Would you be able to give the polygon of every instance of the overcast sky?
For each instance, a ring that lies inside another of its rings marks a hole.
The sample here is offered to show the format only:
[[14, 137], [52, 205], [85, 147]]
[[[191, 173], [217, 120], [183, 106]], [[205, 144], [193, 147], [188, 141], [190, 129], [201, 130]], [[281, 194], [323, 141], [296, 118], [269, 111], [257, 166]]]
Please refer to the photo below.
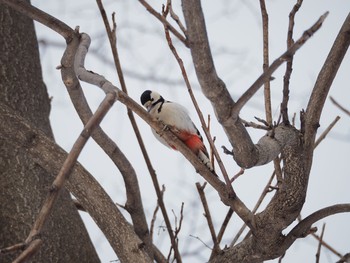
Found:
[[[200, 126], [177, 64], [166, 43], [162, 25], [136, 1], [104, 1], [108, 16], [115, 11], [118, 27], [118, 46], [129, 95], [137, 101], [144, 90], [149, 89], [157, 90], [167, 99], [180, 103], [188, 108], [195, 123]], [[259, 1], [223, 0], [219, 1], [203, 1], [208, 33], [217, 71], [235, 100], [249, 87], [262, 72], [262, 34]], [[175, 220], [171, 208], [178, 217], [182, 202], [184, 202], [184, 221], [180, 236], [180, 250], [186, 255], [183, 262], [206, 262], [211, 251], [203, 244], [212, 245], [209, 233], [194, 183], [204, 181], [182, 155], [165, 147], [154, 138], [148, 126], [137, 116], [138, 124], [160, 182], [166, 186], [165, 199], [171, 219]], [[303, 31], [311, 26], [326, 11], [330, 12], [321, 29], [297, 53], [294, 60], [293, 73], [290, 84], [290, 94], [289, 115], [296, 113], [298, 121], [300, 109], [306, 108], [308, 98], [318, 73], [345, 18], [350, 10], [350, 2], [346, 0], [310, 0], [304, 2], [295, 19], [294, 39], [300, 37]], [[321, 120], [320, 134], [338, 114], [341, 119], [327, 138], [316, 150], [310, 178], [308, 194], [302, 213], [303, 218], [321, 208], [338, 203], [350, 203], [349, 183], [350, 129], [349, 118], [327, 100]], [[51, 122], [57, 143], [69, 152], [83, 126], [75, 113], [60, 76], [60, 72], [55, 69], [60, 62], [65, 42], [61, 37], [41, 25], [36, 24], [38, 38], [43, 42], [40, 46], [44, 79], [52, 100]], [[119, 84], [101, 17], [94, 1], [57, 1], [33, 0], [31, 3], [73, 27], [80, 25], [80, 31], [88, 33], [93, 41], [86, 62], [86, 68], [103, 75], [117, 86]], [[101, 125], [107, 133], [118, 145], [133, 164], [138, 176], [148, 221], [150, 222], [156, 203], [153, 187], [133, 131], [127, 117], [125, 107], [116, 103]], [[94, 142], [90, 139], [79, 160], [98, 180], [115, 202], [125, 204], [124, 184], [118, 170]], [[270, 21], [270, 63], [285, 51], [288, 22], [288, 15], [295, 1], [275, 1], [266, 2]], [[253, 208], [273, 170], [272, 163], [268, 165], [247, 170], [233, 185], [237, 193], [249, 208]], [[324, 240], [342, 254], [349, 253], [350, 218], [348, 214], [332, 216], [315, 224], [320, 230], [323, 223], [327, 222]], [[212, 118], [211, 132], [216, 138], [216, 145], [230, 147], [223, 131], [216, 121], [210, 105], [200, 92], [188, 50], [174, 38], [175, 45], [183, 60], [197, 99], [205, 116], [210, 114]], [[350, 93], [350, 57], [347, 53], [329, 94], [349, 109]], [[282, 262], [314, 262], [318, 243], [311, 236], [296, 242], [287, 253]], [[109, 262], [118, 259], [89, 216], [82, 214], [102, 262]], [[285, 67], [283, 66], [274, 74], [275, 80], [271, 83], [273, 120], [278, 119]], [[218, 195], [208, 186], [207, 195], [217, 230], [224, 219], [227, 209], [220, 201]], [[254, 116], [264, 118], [263, 96], [261, 90], [244, 108], [241, 115], [246, 120], [253, 121]], [[169, 245], [169, 238], [163, 228], [162, 216], [158, 213], [154, 241], [167, 256]], [[96, 109], [105, 95], [99, 89], [90, 85], [82, 85], [92, 109]], [[243, 222], [237, 217], [233, 217], [222, 244], [229, 244]], [[238, 172], [239, 168], [230, 157], [220, 154], [230, 175]], [[323, 248], [320, 262], [335, 262], [338, 258]], [[265, 134], [261, 131], [248, 130], [255, 142]], [[149, 1], [156, 10], [161, 10], [162, 1]], [[173, 1], [175, 11], [182, 17], [179, 1]]]

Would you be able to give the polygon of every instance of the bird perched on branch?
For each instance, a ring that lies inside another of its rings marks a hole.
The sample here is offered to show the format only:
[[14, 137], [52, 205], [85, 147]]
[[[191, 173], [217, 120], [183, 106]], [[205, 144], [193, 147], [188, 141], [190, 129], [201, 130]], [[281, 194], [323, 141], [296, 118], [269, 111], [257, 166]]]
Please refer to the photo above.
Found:
[[[154, 91], [146, 90], [141, 96], [141, 102], [143, 106], [147, 109], [150, 114], [158, 120], [162, 122], [173, 131], [178, 138], [185, 143], [187, 147], [191, 149], [206, 166], [213, 172], [213, 169], [205, 145], [203, 144], [203, 140], [198, 130], [192, 121], [186, 109], [181, 105], [174, 102], [167, 101], [158, 93]], [[175, 145], [170, 145], [158, 134], [152, 129], [153, 134], [160, 142], [169, 147], [176, 150]]]

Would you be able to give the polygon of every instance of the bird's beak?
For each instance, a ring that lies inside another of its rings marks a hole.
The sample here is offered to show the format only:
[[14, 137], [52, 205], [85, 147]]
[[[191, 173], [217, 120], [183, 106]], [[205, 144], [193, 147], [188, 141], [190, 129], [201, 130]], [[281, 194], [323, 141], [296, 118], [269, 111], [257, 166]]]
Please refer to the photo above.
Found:
[[152, 105], [152, 102], [151, 101], [147, 101], [144, 105], [145, 108], [149, 111]]

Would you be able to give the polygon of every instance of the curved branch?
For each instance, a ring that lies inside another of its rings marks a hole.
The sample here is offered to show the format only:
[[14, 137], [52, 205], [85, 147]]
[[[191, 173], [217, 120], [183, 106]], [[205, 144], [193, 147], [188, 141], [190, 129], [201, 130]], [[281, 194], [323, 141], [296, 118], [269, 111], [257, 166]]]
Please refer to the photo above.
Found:
[[286, 237], [285, 242], [285, 243], [290, 245], [298, 238], [305, 237], [313, 224], [318, 221], [326, 217], [340, 213], [345, 213], [350, 212], [350, 203], [346, 203], [348, 204], [339, 204], [327, 207], [319, 210], [313, 213], [301, 221], [290, 231]]
[[339, 32], [318, 76], [306, 109], [302, 122], [302, 130], [304, 130], [305, 145], [308, 169], [311, 169], [312, 158], [315, 139], [317, 130], [319, 126], [319, 122], [326, 98], [327, 98], [329, 90], [350, 44], [350, 12], [344, 22]]

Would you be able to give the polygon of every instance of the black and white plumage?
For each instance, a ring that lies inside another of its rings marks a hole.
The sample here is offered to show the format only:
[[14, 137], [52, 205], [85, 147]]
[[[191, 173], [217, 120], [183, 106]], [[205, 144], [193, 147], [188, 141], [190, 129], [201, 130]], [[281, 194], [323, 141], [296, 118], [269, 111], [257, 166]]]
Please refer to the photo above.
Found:
[[[191, 119], [186, 108], [179, 104], [174, 102], [167, 101], [158, 93], [154, 91], [147, 90], [142, 93], [140, 100], [142, 104], [148, 111], [153, 117], [162, 122], [170, 128], [177, 136], [181, 140], [187, 145], [210, 170], [213, 171], [211, 163], [201, 135]], [[176, 150], [175, 146], [169, 144], [158, 134], [152, 129], [154, 136], [163, 144]]]

